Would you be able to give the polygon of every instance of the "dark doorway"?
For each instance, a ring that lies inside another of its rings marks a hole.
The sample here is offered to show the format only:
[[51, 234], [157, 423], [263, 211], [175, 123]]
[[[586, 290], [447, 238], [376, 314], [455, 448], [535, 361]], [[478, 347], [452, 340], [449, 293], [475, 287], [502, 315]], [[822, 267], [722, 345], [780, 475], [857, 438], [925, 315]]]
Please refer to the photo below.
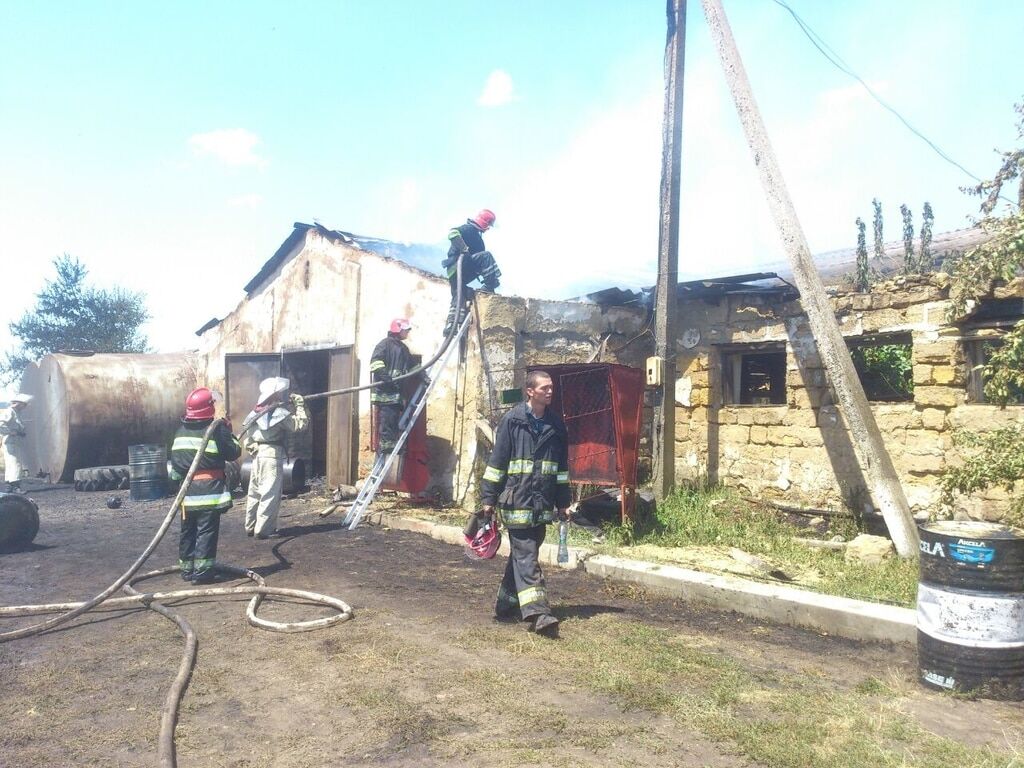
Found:
[[[227, 355], [225, 361], [228, 415], [234, 425], [239, 426], [256, 402], [260, 380], [279, 375], [290, 378], [292, 392], [304, 395], [345, 388], [355, 381], [354, 358], [351, 347], [310, 350], [302, 349], [272, 353]], [[354, 395], [346, 395], [309, 401], [307, 405], [311, 427], [303, 433], [294, 436], [288, 447], [289, 457], [304, 459], [309, 476], [326, 476], [329, 486], [353, 483], [355, 476], [356, 421], [353, 416]]]

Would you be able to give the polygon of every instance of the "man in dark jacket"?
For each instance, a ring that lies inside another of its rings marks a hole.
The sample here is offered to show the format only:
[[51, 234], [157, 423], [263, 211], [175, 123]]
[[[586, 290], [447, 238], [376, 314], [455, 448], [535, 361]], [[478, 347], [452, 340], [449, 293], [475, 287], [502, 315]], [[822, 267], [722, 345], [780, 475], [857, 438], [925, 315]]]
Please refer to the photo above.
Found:
[[[446, 260], [442, 263], [450, 283], [452, 301], [445, 328], [445, 335], [452, 331], [453, 327], [459, 325], [465, 317], [464, 313], [472, 301], [474, 293], [469, 283], [479, 279], [484, 291], [493, 292], [499, 287], [501, 274], [491, 253], [486, 250], [482, 236], [495, 222], [495, 214], [487, 209], [483, 209], [473, 219], [467, 219], [466, 223], [449, 231], [450, 246]], [[458, 277], [458, 260], [462, 257], [462, 308], [456, 307], [459, 284]]]
[[376, 345], [371, 356], [370, 369], [372, 382], [382, 382], [371, 390], [371, 402], [376, 407], [377, 423], [377, 456], [390, 454], [394, 448], [400, 433], [399, 423], [405, 405], [402, 390], [402, 382], [392, 380], [409, 372], [413, 368], [410, 352], [404, 341], [408, 336], [412, 326], [406, 318], [397, 318], [391, 323], [388, 335]]
[[528, 373], [525, 388], [526, 401], [515, 406], [502, 418], [495, 435], [495, 444], [482, 480], [482, 504], [484, 513], [493, 515], [495, 508], [508, 533], [511, 551], [497, 597], [495, 615], [499, 620], [517, 617], [530, 622], [530, 630], [551, 637], [557, 637], [558, 621], [551, 613], [538, 555], [546, 533], [546, 527], [555, 517], [566, 518], [571, 501], [568, 470], [568, 441], [565, 428], [560, 419], [548, 409], [553, 397], [553, 384], [550, 376], [541, 370]]
[[[214, 575], [221, 514], [232, 507], [232, 499], [226, 483], [224, 469], [226, 462], [237, 459], [241, 453], [241, 446], [226, 423], [220, 422], [214, 430], [204, 450], [191, 484], [183, 500], [179, 542], [179, 563], [182, 579], [196, 583], [210, 583]], [[216, 415], [213, 393], [203, 386], [192, 391], [186, 399], [186, 413], [176, 434], [171, 448], [172, 479], [184, 479], [201, 444], [203, 435]]]

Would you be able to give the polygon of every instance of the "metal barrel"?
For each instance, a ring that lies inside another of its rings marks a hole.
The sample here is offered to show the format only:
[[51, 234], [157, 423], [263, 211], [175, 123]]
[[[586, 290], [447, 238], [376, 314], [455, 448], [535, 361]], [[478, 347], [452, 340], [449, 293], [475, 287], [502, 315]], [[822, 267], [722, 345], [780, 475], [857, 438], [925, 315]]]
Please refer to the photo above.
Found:
[[163, 498], [166, 494], [168, 474], [166, 446], [159, 444], [128, 445], [130, 486], [130, 499], [143, 501]]
[[[282, 486], [282, 494], [295, 494], [300, 492], [306, 487], [306, 472], [304, 460], [299, 458], [285, 460], [283, 469]], [[248, 490], [251, 478], [253, 461], [252, 457], [247, 457], [241, 466], [240, 481], [240, 488]]]
[[917, 604], [918, 650], [920, 681], [928, 687], [972, 693], [990, 698], [1017, 701], [1024, 700], [1024, 531], [1004, 525], [972, 521], [940, 521], [923, 525], [920, 530], [920, 579]]
[[37, 506], [33, 500], [19, 494], [8, 494], [0, 493], [0, 552], [10, 552], [24, 549], [30, 545], [38, 532], [40, 523]]

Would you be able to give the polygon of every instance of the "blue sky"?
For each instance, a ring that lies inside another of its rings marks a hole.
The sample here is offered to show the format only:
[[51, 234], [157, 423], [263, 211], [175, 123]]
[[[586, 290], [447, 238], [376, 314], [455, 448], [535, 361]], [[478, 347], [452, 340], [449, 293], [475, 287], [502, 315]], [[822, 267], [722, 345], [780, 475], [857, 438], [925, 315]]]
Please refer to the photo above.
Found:
[[[485, 205], [497, 211], [499, 227], [486, 238], [504, 273], [503, 292], [560, 299], [609, 285], [648, 286], [655, 278], [665, 15], [663, 0], [307, 2], [0, 2], [0, 246], [5, 288], [0, 314], [0, 348], [12, 343], [5, 326], [27, 308], [61, 252], [82, 258], [98, 283], [146, 291], [154, 318], [146, 329], [156, 349], [167, 351], [195, 346], [194, 329], [233, 308], [246, 284], [299, 220], [393, 240], [443, 243], [447, 229]], [[888, 239], [899, 238], [899, 203], [934, 205], [937, 232], [964, 226], [977, 204], [957, 190], [971, 180], [939, 158], [813, 48], [786, 12], [770, 0], [726, 0], [726, 10], [813, 251], [852, 246], [856, 216], [870, 217], [872, 196], [884, 202]], [[791, 0], [791, 5], [873, 88], [958, 161], [981, 176], [992, 175], [996, 149], [1015, 145], [1012, 104], [1024, 95], [1019, 54], [1024, 2], [907, 2]], [[688, 8], [680, 275], [694, 277], [747, 271], [783, 258], [698, 2]]]

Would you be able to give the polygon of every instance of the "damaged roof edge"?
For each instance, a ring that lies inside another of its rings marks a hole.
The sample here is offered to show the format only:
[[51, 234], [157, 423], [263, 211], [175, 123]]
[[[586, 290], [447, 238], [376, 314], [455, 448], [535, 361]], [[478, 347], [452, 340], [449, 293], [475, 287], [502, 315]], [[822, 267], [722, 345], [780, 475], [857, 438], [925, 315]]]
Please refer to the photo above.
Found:
[[388, 261], [393, 261], [422, 276], [441, 279], [438, 275], [427, 271], [368, 246], [369, 243], [385, 243], [389, 242], [379, 238], [365, 237], [351, 233], [337, 230], [330, 230], [318, 223], [308, 224], [295, 221], [293, 231], [250, 281], [243, 288], [249, 297], [284, 263], [295, 248], [306, 236], [309, 230], [314, 229], [324, 238], [367, 253], [371, 253]]

